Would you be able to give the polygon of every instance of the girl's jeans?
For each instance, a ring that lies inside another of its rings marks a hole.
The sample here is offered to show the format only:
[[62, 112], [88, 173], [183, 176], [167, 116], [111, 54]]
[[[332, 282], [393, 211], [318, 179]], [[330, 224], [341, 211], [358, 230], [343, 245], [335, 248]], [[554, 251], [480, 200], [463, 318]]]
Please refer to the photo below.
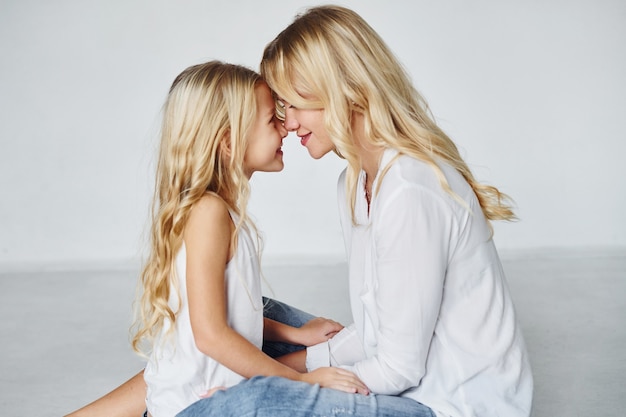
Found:
[[[199, 400], [178, 414], [177, 417], [318, 417], [324, 416], [395, 417], [435, 417], [431, 409], [413, 400], [396, 396], [352, 394], [277, 377], [254, 377], [224, 391], [218, 391], [212, 397]], [[272, 299], [264, 299], [265, 306], [264, 313], [265, 317], [296, 327], [300, 327], [314, 316]], [[303, 346], [295, 346], [284, 343], [269, 342], [263, 344], [263, 351], [273, 357], [303, 349]]]

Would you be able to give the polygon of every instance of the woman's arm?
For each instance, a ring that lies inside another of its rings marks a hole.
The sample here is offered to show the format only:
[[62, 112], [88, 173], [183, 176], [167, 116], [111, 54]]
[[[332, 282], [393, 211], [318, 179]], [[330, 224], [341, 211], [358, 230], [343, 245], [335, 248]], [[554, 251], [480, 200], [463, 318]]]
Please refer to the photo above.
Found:
[[143, 377], [143, 370], [109, 393], [76, 411], [64, 416], [67, 417], [137, 417], [142, 416], [146, 408], [145, 402], [146, 390], [146, 386]]
[[441, 305], [451, 237], [455, 234], [453, 216], [445, 200], [419, 187], [400, 189], [384, 205], [385, 211], [375, 214], [377, 222], [374, 231], [376, 259], [376, 281], [366, 294], [362, 295], [365, 309], [376, 313], [377, 321], [372, 330], [375, 334], [376, 350], [374, 355], [348, 368], [364, 379], [375, 393], [395, 395], [409, 388], [417, 386], [425, 372], [427, 357]]
[[334, 368], [327, 368], [311, 373], [302, 374], [268, 356], [229, 326], [227, 315], [226, 289], [224, 280], [226, 264], [231, 257], [230, 237], [234, 227], [226, 206], [221, 199], [214, 196], [206, 196], [191, 211], [185, 228], [184, 237], [187, 255], [187, 287], [190, 319], [196, 346], [201, 351], [235, 372], [247, 378], [258, 375], [277, 376], [310, 383], [318, 383], [323, 386], [351, 392], [369, 392], [353, 373]]

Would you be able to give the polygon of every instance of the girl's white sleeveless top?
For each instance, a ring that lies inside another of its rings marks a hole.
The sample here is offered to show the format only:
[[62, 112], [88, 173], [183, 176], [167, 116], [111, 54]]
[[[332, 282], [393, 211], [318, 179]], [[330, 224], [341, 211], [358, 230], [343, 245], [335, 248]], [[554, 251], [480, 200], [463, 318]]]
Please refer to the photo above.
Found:
[[[173, 333], [167, 334], [172, 322], [166, 321], [162, 331], [145, 368], [144, 377], [147, 387], [146, 405], [152, 417], [172, 417], [200, 398], [203, 393], [216, 386], [232, 386], [245, 379], [200, 351], [195, 344], [190, 323], [186, 285], [186, 251], [184, 242], [176, 257], [176, 266], [181, 302], [180, 309], [175, 291], [171, 291], [169, 304], [173, 311], [178, 311]], [[249, 229], [243, 227], [238, 234], [238, 244], [236, 252], [228, 264], [225, 273], [225, 281], [227, 290], [228, 318], [230, 327], [243, 336], [260, 349], [263, 341], [263, 311], [259, 259], [256, 245]]]

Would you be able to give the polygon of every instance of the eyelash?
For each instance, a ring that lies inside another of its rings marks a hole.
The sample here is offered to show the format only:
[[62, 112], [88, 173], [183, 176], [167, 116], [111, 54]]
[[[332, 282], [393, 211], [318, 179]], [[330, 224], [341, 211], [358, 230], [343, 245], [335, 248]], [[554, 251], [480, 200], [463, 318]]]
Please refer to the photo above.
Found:
[[296, 109], [298, 108], [292, 105], [291, 104], [287, 107], [283, 101], [279, 100], [277, 100], [278, 103], [281, 108], [284, 109], [288, 108], [292, 109]]

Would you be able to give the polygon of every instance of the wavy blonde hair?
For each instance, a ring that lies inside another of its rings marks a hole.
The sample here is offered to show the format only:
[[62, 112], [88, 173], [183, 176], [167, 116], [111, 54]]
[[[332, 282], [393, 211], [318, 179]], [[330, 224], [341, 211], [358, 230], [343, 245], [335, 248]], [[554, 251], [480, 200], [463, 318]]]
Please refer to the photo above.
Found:
[[434, 169], [443, 188], [462, 204], [467, 206], [451, 189], [437, 162], [442, 160], [454, 167], [472, 187], [488, 220], [515, 220], [515, 215], [507, 202], [510, 198], [492, 186], [478, 183], [453, 142], [437, 125], [426, 102], [414, 87], [408, 75], [390, 49], [375, 31], [354, 11], [338, 6], [321, 6], [311, 8], [299, 16], [266, 47], [261, 64], [261, 74], [275, 93], [293, 106], [304, 109], [324, 109], [325, 126], [336, 148], [337, 153], [348, 161], [346, 181], [353, 219], [358, 175], [362, 167], [357, 147], [352, 137], [351, 124], [353, 110], [364, 115], [365, 146], [370, 145], [396, 149], [400, 153], [425, 161]]
[[170, 89], [164, 107], [154, 195], [152, 208], [149, 253], [143, 267], [140, 278], [140, 294], [135, 306], [136, 314], [132, 347], [142, 354], [150, 350], [165, 321], [175, 322], [177, 313], [168, 306], [171, 288], [178, 289], [175, 271], [175, 257], [182, 244], [184, 228], [191, 209], [206, 193], [213, 193], [222, 198], [238, 219], [230, 244], [237, 246], [237, 230], [250, 222], [246, 210], [249, 194], [249, 181], [243, 169], [246, 139], [257, 113], [255, 88], [261, 79], [258, 73], [244, 67], [215, 61], [189, 67], [177, 76]]

